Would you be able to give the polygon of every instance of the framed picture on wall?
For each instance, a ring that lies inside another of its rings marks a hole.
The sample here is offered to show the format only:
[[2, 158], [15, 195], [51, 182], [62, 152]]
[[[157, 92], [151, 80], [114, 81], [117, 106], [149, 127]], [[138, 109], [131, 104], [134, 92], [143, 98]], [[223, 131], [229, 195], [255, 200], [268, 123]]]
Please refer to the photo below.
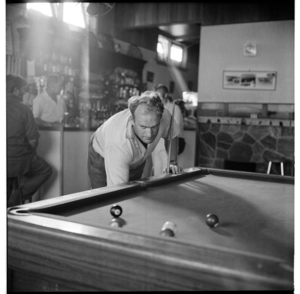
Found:
[[154, 73], [149, 71], [147, 71], [147, 75], [146, 79], [147, 77], [147, 82], [153, 82], [154, 78]]
[[277, 72], [273, 71], [223, 71], [223, 88], [226, 89], [251, 90], [276, 90]]
[[143, 92], [148, 90], [148, 86], [147, 83], [143, 83]]
[[171, 94], [175, 92], [174, 91], [175, 85], [173, 81], [170, 81], [169, 90], [169, 91]]

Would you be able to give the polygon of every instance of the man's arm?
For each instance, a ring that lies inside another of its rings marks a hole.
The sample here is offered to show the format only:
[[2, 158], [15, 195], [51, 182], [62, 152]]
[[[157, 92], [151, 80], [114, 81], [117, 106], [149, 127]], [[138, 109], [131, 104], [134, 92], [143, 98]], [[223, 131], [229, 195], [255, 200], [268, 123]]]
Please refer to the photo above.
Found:
[[35, 118], [35, 121], [37, 125], [44, 125], [46, 122], [39, 118]]
[[25, 126], [26, 137], [29, 143], [33, 150], [37, 150], [36, 149], [38, 145], [38, 139], [40, 135], [38, 129], [37, 125], [33, 116], [33, 114], [31, 110], [27, 107], [26, 106], [25, 111], [26, 115], [24, 120]]

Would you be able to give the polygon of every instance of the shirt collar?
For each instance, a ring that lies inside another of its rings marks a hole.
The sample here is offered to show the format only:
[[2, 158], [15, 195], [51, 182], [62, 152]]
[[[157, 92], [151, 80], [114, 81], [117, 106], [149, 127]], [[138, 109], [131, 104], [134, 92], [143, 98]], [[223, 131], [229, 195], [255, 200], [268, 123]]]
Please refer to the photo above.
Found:
[[127, 139], [131, 139], [135, 138], [135, 134], [133, 130], [133, 123], [134, 125], [132, 114], [128, 119], [126, 127], [126, 137]]
[[44, 95], [46, 97], [50, 99], [53, 99], [51, 97], [46, 90], [45, 88], [42, 93], [42, 95]]

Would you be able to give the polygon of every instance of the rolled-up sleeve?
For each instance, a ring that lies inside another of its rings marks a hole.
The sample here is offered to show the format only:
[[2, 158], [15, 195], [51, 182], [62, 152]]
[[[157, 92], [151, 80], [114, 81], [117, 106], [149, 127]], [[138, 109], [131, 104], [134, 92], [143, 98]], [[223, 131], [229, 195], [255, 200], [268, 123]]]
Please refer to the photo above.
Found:
[[33, 103], [33, 117], [36, 118], [40, 118], [41, 114], [41, 109], [39, 104], [36, 98], [35, 100], [34, 98]]
[[111, 145], [106, 148], [105, 155], [105, 167], [107, 178], [107, 186], [110, 186], [125, 183], [129, 181], [129, 167], [131, 159], [130, 155], [126, 150], [125, 148], [122, 148], [122, 146]]

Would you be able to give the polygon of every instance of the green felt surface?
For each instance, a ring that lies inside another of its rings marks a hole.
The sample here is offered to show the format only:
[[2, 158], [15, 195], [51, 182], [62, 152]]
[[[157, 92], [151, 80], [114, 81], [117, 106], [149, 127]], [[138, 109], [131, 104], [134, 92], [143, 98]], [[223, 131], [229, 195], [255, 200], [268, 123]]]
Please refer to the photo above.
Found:
[[[284, 259], [292, 265], [294, 253], [294, 185], [245, 179], [240, 179], [210, 175], [199, 178], [148, 188], [135, 194], [134, 198], [116, 202], [124, 209], [121, 217], [127, 223], [121, 228], [112, 228], [119, 230], [163, 238], [170, 238], [158, 235], [165, 221], [175, 222], [177, 228], [175, 240], [197, 245], [206, 244], [237, 250], [246, 251], [257, 254], [262, 254]], [[99, 227], [108, 227], [112, 218], [110, 211], [111, 205], [99, 207], [86, 207], [83, 212], [71, 214], [66, 217], [68, 220]], [[219, 217], [220, 223], [217, 228], [211, 229], [206, 225], [205, 218], [208, 213], [214, 213]]]

